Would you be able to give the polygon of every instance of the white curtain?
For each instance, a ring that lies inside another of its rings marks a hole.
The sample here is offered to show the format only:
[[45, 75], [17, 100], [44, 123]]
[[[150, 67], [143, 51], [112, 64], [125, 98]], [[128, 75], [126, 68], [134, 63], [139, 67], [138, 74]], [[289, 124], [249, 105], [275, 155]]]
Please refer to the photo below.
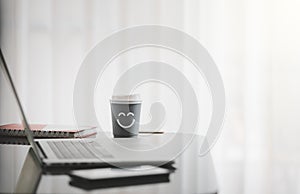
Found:
[[[148, 24], [166, 25], [183, 31], [198, 39], [214, 59], [223, 77], [227, 98], [227, 114], [223, 131], [216, 145], [212, 151], [221, 193], [299, 193], [299, 143], [298, 138], [300, 134], [299, 113], [300, 103], [298, 102], [300, 91], [298, 86], [300, 69], [300, 35], [300, 2], [296, 0], [279, 1], [263, 0], [240, 0], [214, 1], [197, 0], [174, 2], [176, 1], [151, 1], [45, 0], [32, 0], [28, 1], [14, 0], [1, 0], [1, 47], [10, 66], [27, 113], [31, 122], [60, 123], [73, 123], [72, 98], [75, 79], [81, 63], [90, 49], [113, 32], [127, 27]], [[0, 113], [2, 119], [8, 121], [12, 113], [7, 113], [5, 107], [12, 101], [4, 95], [5, 90], [2, 86]]]

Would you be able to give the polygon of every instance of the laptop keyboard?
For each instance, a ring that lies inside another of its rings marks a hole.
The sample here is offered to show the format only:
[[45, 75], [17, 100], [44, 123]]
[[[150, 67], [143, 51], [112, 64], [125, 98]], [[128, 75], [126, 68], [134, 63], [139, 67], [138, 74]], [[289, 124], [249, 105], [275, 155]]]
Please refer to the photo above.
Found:
[[86, 142], [80, 141], [47, 141], [48, 144], [55, 154], [59, 159], [86, 159], [107, 158], [111, 158], [112, 156], [104, 147], [99, 144], [95, 147]]

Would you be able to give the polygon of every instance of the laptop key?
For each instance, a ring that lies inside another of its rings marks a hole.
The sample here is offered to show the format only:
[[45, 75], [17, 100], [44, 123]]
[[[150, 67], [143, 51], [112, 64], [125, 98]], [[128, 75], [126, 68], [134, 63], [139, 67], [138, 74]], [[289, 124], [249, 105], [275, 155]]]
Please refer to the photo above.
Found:
[[72, 142], [72, 144], [79, 152], [82, 158], [96, 158], [96, 157], [89, 149], [85, 148], [82, 144], [82, 142]]
[[72, 143], [68, 142], [63, 142], [64, 145], [68, 151], [72, 156], [72, 158], [80, 158], [82, 157], [82, 153], [77, 149], [76, 148]]
[[[49, 141], [48, 144], [58, 158], [63, 159], [82, 159], [87, 158], [87, 159], [100, 157], [112, 157], [102, 146], [100, 150], [92, 146], [88, 143], [81, 141]], [[93, 153], [96, 152], [97, 156]]]
[[58, 158], [63, 159], [82, 159], [86, 158], [88, 159], [93, 158], [97, 158], [97, 156], [92, 152], [90, 147], [89, 147], [88, 143], [83, 142], [79, 141], [50, 141], [46, 143], [48, 143], [50, 147]]
[[55, 144], [61, 154], [64, 156], [62, 157], [68, 159], [72, 158], [72, 154], [70, 152], [62, 142], [54, 142], [54, 146]]
[[62, 154], [63, 153], [60, 153], [57, 147], [56, 148], [56, 144], [55, 146], [53, 142], [47, 142], [53, 152], [54, 152], [57, 157], [61, 159], [64, 158]]

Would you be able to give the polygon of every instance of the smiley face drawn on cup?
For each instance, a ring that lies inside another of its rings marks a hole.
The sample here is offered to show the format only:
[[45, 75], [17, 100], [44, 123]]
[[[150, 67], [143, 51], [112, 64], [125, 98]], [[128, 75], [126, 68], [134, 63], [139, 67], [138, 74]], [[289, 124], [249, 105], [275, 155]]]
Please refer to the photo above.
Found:
[[[126, 115], [124, 112], [120, 112], [118, 115], [119, 118], [117, 119], [117, 122], [119, 126], [125, 129], [129, 128], [133, 126], [135, 122], [134, 113], [130, 112], [129, 111]], [[123, 117], [132, 117], [132, 122], [128, 125], [124, 125], [120, 122], [119, 117], [120, 119], [121, 115]]]

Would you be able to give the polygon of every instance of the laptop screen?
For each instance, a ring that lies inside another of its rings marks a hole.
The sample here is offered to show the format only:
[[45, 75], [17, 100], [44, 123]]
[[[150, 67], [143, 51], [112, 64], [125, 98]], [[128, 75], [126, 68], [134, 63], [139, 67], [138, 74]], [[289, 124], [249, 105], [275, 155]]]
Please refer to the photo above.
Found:
[[0, 48], [1, 68], [1, 74], [6, 78], [8, 85], [12, 92], [15, 100], [16, 101], [18, 110], [21, 116], [23, 126], [25, 130], [25, 132], [27, 139], [35, 153], [38, 155], [38, 151], [36, 143], [35, 144], [33, 134], [32, 132], [26, 118], [22, 105], [12, 78], [8, 68], [8, 66], [5, 59], [1, 48]]

